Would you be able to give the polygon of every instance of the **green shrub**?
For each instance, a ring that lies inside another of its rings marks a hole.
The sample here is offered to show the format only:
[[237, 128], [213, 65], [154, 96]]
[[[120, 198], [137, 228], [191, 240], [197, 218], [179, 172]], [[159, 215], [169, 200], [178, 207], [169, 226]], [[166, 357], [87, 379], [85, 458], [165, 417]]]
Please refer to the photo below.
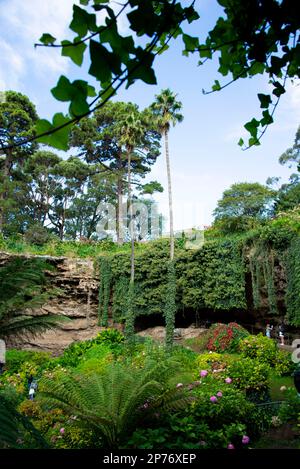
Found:
[[287, 351], [278, 349], [277, 342], [265, 336], [260, 332], [257, 336], [252, 335], [242, 340], [239, 344], [239, 350], [244, 357], [253, 358], [258, 360], [263, 363], [267, 364], [271, 367], [275, 369], [276, 374], [281, 376], [291, 374], [294, 368], [294, 364], [291, 359], [291, 354]]
[[[225, 449], [231, 443], [237, 448], [242, 448], [248, 446], [242, 442], [243, 436], [247, 435], [251, 441], [259, 436], [263, 430], [269, 426], [266, 418], [258, 419], [258, 412], [254, 404], [249, 402], [242, 391], [238, 390], [229, 384], [222, 383], [211, 376], [207, 376], [199, 386], [193, 388], [192, 392], [193, 402], [183, 410], [175, 413], [155, 413], [147, 427], [138, 428], [121, 447], [128, 448], [161, 449]], [[218, 400], [214, 402], [210, 401], [213, 396]]]
[[250, 334], [241, 326], [234, 322], [227, 325], [219, 323], [212, 325], [207, 336], [207, 344], [206, 346], [208, 350], [216, 352], [233, 352], [237, 351], [239, 342]]
[[47, 364], [51, 360], [51, 356], [49, 353], [43, 352], [29, 351], [13, 349], [9, 349], [6, 353], [6, 367], [7, 373], [11, 374], [19, 372], [23, 365], [27, 362], [38, 367]]
[[273, 366], [275, 362], [278, 349], [276, 341], [265, 336], [261, 332], [257, 335], [250, 335], [239, 343], [239, 350], [245, 358], [246, 357], [258, 359], [262, 362], [267, 363], [271, 366]]
[[239, 389], [244, 390], [249, 398], [260, 401], [268, 398], [269, 379], [270, 367], [268, 364], [264, 363], [257, 359], [252, 359], [247, 357], [240, 360], [236, 360], [228, 365], [227, 372], [233, 380], [233, 384]]
[[38, 246], [42, 246], [49, 242], [52, 237], [53, 239], [53, 236], [49, 230], [43, 226], [39, 224], [35, 224], [28, 228], [28, 229], [25, 233], [24, 238], [27, 244], [33, 244]]

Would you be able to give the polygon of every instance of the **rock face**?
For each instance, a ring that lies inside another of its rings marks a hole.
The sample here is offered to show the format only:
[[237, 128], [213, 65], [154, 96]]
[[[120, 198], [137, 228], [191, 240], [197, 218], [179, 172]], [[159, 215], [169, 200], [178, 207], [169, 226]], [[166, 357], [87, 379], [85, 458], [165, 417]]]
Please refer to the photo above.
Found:
[[[54, 330], [51, 330], [39, 335], [35, 338], [25, 339], [21, 342], [8, 344], [17, 348], [48, 351], [55, 355], [59, 355], [72, 341], [85, 340], [94, 337], [102, 329], [97, 324], [98, 316], [98, 294], [99, 284], [92, 260], [88, 259], [78, 259], [59, 257], [42, 257], [55, 267], [55, 271], [47, 274], [52, 277], [50, 286], [61, 289], [61, 294], [51, 300], [41, 308], [33, 311], [29, 311], [25, 314], [34, 315], [51, 314], [64, 315], [72, 320], [62, 324]], [[5, 253], [0, 253], [0, 265], [3, 265], [13, 256]]]
[[[195, 327], [189, 327], [185, 328], [178, 328], [174, 330], [174, 339], [179, 341], [183, 339], [197, 338], [201, 336], [207, 329]], [[148, 328], [144, 330], [137, 333], [139, 335], [143, 337], [150, 337], [155, 340], [163, 342], [165, 338], [165, 327], [161, 326], [155, 326], [157, 327]]]

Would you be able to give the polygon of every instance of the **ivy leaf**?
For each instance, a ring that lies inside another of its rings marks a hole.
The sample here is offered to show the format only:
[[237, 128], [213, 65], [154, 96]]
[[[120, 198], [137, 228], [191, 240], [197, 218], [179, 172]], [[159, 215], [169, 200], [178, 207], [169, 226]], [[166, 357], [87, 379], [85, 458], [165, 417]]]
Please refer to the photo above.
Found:
[[110, 52], [101, 44], [91, 39], [90, 44], [90, 49], [91, 65], [89, 71], [90, 74], [103, 84], [111, 81], [112, 71], [115, 75], [121, 73], [121, 63], [120, 59], [117, 55]]
[[221, 88], [221, 86], [218, 80], [215, 80], [215, 84], [212, 86], [212, 90], [215, 91], [219, 91]]
[[63, 101], [71, 101], [74, 95], [74, 91], [72, 86], [68, 78], [64, 76], [61, 76], [58, 81], [56, 87], [52, 88], [51, 91], [52, 95], [58, 100]]
[[285, 93], [285, 89], [281, 84], [280, 82], [276, 81], [274, 84], [275, 89], [274, 89], [272, 93], [276, 96], [279, 97], [283, 94]]
[[39, 40], [42, 43], [46, 45], [53, 44], [56, 40], [56, 38], [52, 36], [52, 35], [48, 33], [44, 33]]
[[54, 115], [52, 123], [44, 119], [38, 120], [36, 124], [36, 135], [47, 132], [52, 131], [55, 133], [41, 137], [37, 138], [37, 141], [53, 147], [58, 149], [66, 151], [68, 148], [69, 135], [70, 131], [70, 126], [67, 126], [59, 130], [54, 129], [71, 121], [68, 116], [64, 116], [61, 112]]
[[258, 96], [259, 99], [261, 104], [260, 105], [261, 108], [268, 108], [269, 106], [272, 102], [270, 95], [267, 95], [259, 93]]
[[157, 84], [155, 73], [152, 67], [152, 65], [154, 58], [154, 54], [150, 53], [149, 52], [146, 56], [142, 48], [139, 47], [136, 51], [136, 59], [129, 60], [127, 65], [129, 73], [128, 80], [126, 85], [126, 89], [133, 84], [135, 80], [139, 79], [143, 81], [148, 84]]
[[186, 50], [190, 50], [192, 51], [198, 48], [199, 46], [199, 40], [197, 37], [193, 37], [183, 33], [182, 38], [185, 45]]
[[261, 119], [260, 123], [263, 127], [272, 123], [273, 123], [273, 119], [271, 115], [270, 115], [268, 110], [264, 110], [262, 114], [263, 114], [263, 119]]
[[87, 46], [83, 43], [78, 43], [78, 38], [76, 38], [73, 43], [67, 40], [62, 41], [61, 44], [63, 46], [61, 55], [70, 57], [71, 59], [76, 65], [81, 66], [83, 62], [83, 57]]
[[244, 125], [245, 129], [249, 132], [254, 139], [257, 139], [257, 131], [260, 123], [254, 117], [253, 119]]
[[92, 31], [97, 31], [96, 16], [95, 14], [90, 14], [85, 10], [81, 8], [76, 5], [73, 5], [73, 18], [70, 24], [70, 29], [78, 34], [79, 37], [81, 38], [85, 36], [89, 30]]

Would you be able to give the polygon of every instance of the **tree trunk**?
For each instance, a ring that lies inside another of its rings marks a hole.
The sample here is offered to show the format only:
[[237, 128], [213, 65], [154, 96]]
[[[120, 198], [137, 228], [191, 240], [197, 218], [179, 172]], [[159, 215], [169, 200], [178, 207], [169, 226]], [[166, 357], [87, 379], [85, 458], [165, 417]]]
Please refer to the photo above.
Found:
[[132, 151], [130, 147], [127, 152], [128, 170], [128, 198], [130, 214], [130, 228], [131, 250], [131, 268], [130, 281], [133, 285], [134, 281], [135, 271], [134, 266], [135, 257], [134, 244], [134, 235], [133, 214], [132, 200], [131, 189], [131, 153]]
[[118, 173], [117, 190], [117, 207], [116, 222], [117, 240], [117, 244], [122, 246], [123, 242], [123, 203], [122, 196], [123, 192], [122, 169], [122, 163], [121, 154], [119, 154], [118, 167], [119, 175]]
[[173, 217], [173, 211], [172, 194], [171, 173], [170, 164], [169, 151], [168, 132], [167, 128], [164, 132], [165, 146], [165, 153], [167, 170], [168, 188], [168, 192], [169, 212], [169, 216], [170, 238], [170, 260], [172, 261], [174, 258], [174, 238]]
[[8, 150], [8, 152], [4, 162], [2, 177], [2, 181], [3, 187], [2, 191], [0, 193], [0, 232], [3, 232], [3, 228], [5, 223], [4, 204], [4, 203], [7, 198], [7, 193], [5, 189], [5, 185], [10, 175], [10, 172], [12, 164], [12, 150]]

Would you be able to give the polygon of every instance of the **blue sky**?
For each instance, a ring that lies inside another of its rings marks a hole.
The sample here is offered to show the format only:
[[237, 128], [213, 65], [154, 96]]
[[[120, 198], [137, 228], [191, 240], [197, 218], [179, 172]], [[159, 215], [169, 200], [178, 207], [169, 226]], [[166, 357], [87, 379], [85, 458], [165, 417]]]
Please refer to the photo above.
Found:
[[[172, 163], [173, 185], [176, 229], [189, 228], [196, 226], [209, 225], [212, 221], [212, 212], [225, 189], [235, 182], [254, 181], [265, 183], [268, 176], [281, 176], [285, 181], [292, 171], [278, 164], [278, 158], [283, 151], [292, 144], [300, 119], [300, 85], [289, 85], [287, 93], [283, 96], [275, 117], [275, 122], [267, 131], [260, 146], [243, 152], [237, 144], [239, 138], [247, 135], [242, 125], [260, 112], [257, 92], [268, 92], [268, 81], [261, 77], [240, 81], [218, 93], [203, 96], [202, 88], [209, 90], [215, 79], [219, 79], [217, 72], [217, 62], [207, 62], [204, 66], [198, 67], [196, 57], [185, 58], [181, 54], [182, 45], [180, 39], [164, 54], [158, 58], [155, 67], [158, 85], [153, 87], [139, 82], [127, 90], [120, 91], [116, 99], [136, 102], [142, 108], [149, 105], [160, 90], [167, 87], [176, 92], [183, 105], [184, 122], [170, 131], [170, 152]], [[13, 89], [27, 94], [36, 105], [39, 115], [48, 118], [56, 111], [65, 111], [64, 103], [56, 102], [50, 92], [62, 73], [73, 79], [80, 78], [86, 79], [85, 70], [75, 66], [66, 58], [60, 56], [58, 50], [34, 49], [33, 45], [45, 31], [61, 39], [74, 36], [67, 31], [71, 18], [73, 0], [0, 0], [0, 90]], [[202, 18], [190, 27], [190, 32], [203, 38], [221, 12], [215, 0], [198, 0], [195, 5]], [[153, 168], [148, 180], [158, 180], [166, 189], [165, 164], [163, 154]], [[167, 216], [167, 191], [155, 197], [163, 214]], [[124, 32], [127, 26], [123, 23]]]

